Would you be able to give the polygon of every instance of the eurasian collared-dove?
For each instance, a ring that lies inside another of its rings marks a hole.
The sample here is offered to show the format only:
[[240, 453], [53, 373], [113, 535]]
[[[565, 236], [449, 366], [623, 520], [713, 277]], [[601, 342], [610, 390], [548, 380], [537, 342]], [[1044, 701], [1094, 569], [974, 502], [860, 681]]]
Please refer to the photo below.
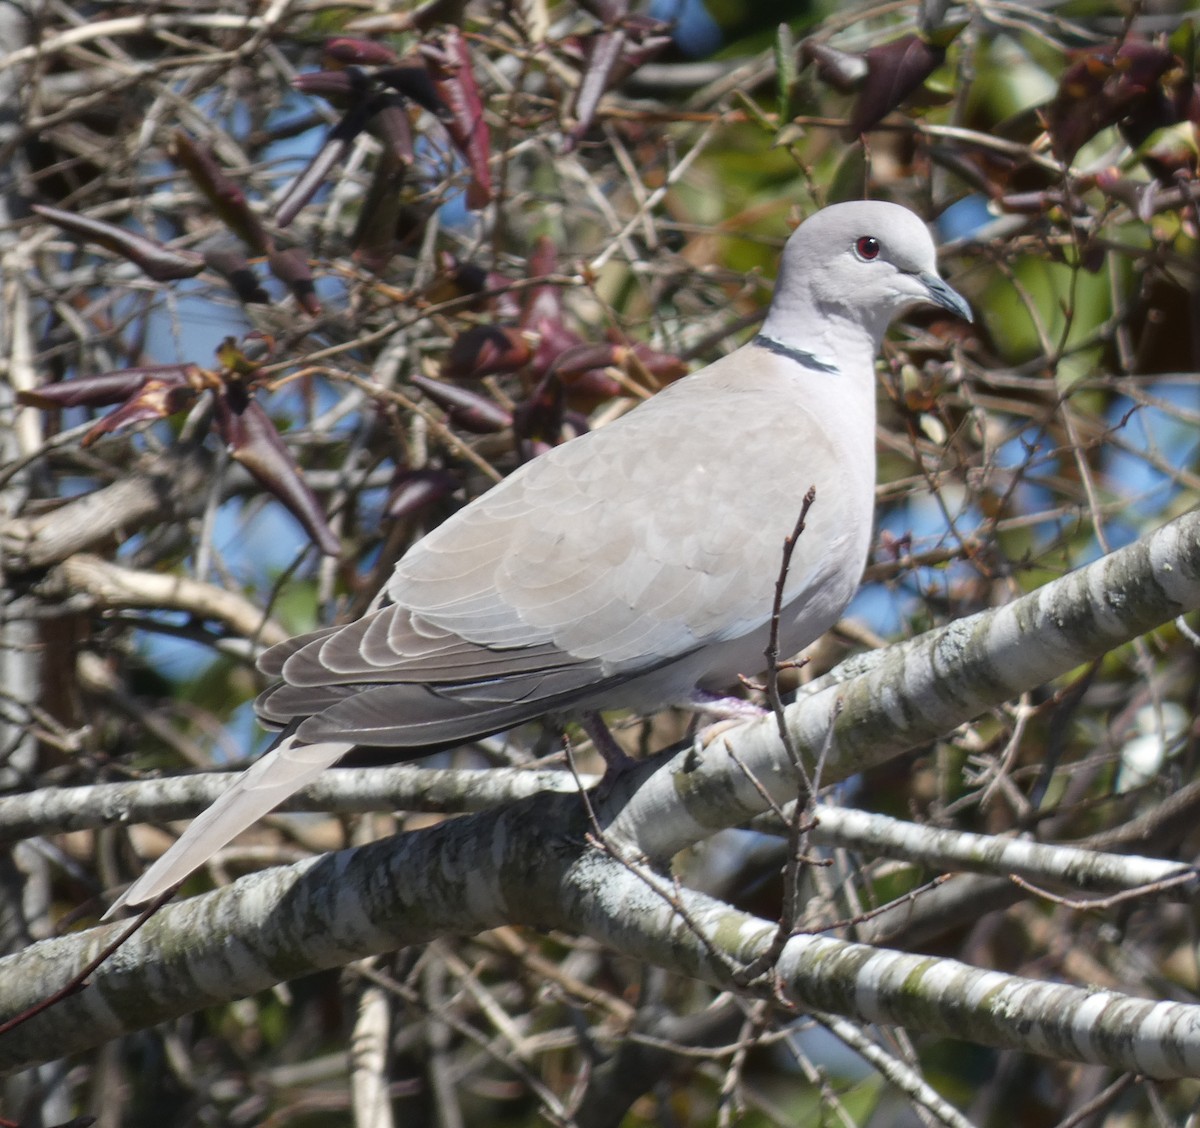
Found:
[[362, 619], [299, 637], [268, 650], [259, 665], [278, 680], [256, 703], [264, 720], [290, 728], [278, 745], [243, 774], [112, 907], [144, 903], [180, 881], [228, 841], [357, 745], [395, 747], [398, 758], [495, 733], [542, 715], [619, 708], [647, 711], [721, 689], [762, 669], [783, 549], [810, 486], [816, 495], [786, 575], [779, 653], [794, 654], [833, 625], [857, 589], [871, 538], [874, 491], [875, 358], [891, 319], [912, 306], [932, 302], [970, 319], [969, 306], [937, 273], [933, 239], [915, 214], [895, 204], [860, 202], [831, 206], [810, 217], [788, 240], [768, 317], [752, 342], [665, 389], [614, 423], [570, 441], [528, 463], [413, 545]]

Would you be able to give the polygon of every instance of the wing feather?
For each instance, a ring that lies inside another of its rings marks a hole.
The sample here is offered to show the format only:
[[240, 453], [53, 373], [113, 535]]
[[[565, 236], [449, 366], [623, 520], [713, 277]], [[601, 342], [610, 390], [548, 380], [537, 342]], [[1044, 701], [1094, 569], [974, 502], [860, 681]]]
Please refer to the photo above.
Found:
[[[799, 511], [797, 462], [814, 466], [818, 496], [811, 524], [794, 557], [785, 601], [800, 605], [814, 583], [829, 581], [829, 546], [845, 542], [841, 523], [870, 525], [845, 507], [861, 493], [869, 507], [874, 452], [840, 445], [838, 421], [817, 383], [798, 378], [795, 364], [752, 347], [664, 390], [626, 417], [529, 462], [486, 495], [429, 533], [397, 565], [380, 606], [359, 622], [269, 651], [263, 664], [300, 690], [334, 689], [324, 720], [305, 722], [313, 739], [345, 722], [354, 733], [391, 733], [386, 743], [400, 740], [399, 727], [455, 732], [446, 701], [474, 715], [462, 727], [480, 736], [480, 725], [539, 716], [572, 692], [586, 696], [595, 681], [618, 685], [720, 642], [766, 630], [785, 539]], [[772, 440], [745, 435], [734, 464], [712, 464], [712, 441], [734, 418], [771, 421]], [[274, 721], [309, 714], [303, 695], [268, 690], [260, 706]], [[852, 586], [865, 553], [866, 537], [846, 546]], [[436, 693], [390, 695], [389, 688], [427, 685]], [[804, 437], [800, 450], [778, 439], [781, 430]], [[799, 638], [811, 624], [789, 618]], [[360, 693], [342, 696], [342, 688], [358, 685]]]

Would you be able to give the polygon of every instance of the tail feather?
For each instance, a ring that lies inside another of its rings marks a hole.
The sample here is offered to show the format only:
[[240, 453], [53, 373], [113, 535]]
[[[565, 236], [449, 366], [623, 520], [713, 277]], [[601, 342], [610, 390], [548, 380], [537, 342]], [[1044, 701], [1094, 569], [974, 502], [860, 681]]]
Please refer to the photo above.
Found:
[[135, 906], [147, 903], [181, 882], [236, 836], [315, 778], [354, 747], [353, 743], [329, 742], [306, 744], [289, 735], [233, 781], [221, 797], [195, 819], [178, 839], [103, 915], [106, 920], [126, 905]]

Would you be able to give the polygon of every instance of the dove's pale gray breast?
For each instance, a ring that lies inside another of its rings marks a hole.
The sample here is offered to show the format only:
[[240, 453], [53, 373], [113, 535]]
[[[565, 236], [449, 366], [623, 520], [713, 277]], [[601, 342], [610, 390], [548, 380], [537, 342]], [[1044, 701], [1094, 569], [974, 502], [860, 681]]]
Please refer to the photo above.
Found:
[[833, 577], [842, 578], [835, 599], [855, 590], [865, 558], [874, 500], [874, 405], [846, 392], [842, 375], [811, 369], [753, 347], [665, 390], [590, 442], [566, 443], [523, 468], [513, 480], [426, 538], [400, 562], [387, 590], [390, 600], [476, 643], [496, 647], [549, 643], [579, 659], [599, 659], [604, 675], [624, 672], [744, 634], [768, 620], [786, 537], [792, 531], [807, 487], [816, 487], [816, 498], [786, 588], [788, 602], [811, 598]]

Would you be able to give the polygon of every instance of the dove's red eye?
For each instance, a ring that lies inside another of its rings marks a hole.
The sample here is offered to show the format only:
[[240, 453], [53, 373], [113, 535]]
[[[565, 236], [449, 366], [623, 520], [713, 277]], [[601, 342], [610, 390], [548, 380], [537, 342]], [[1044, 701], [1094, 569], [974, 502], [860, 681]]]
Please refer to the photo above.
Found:
[[865, 261], [873, 260], [877, 258], [881, 249], [879, 241], [874, 237], [868, 236], [864, 236], [857, 239], [855, 246], [856, 252], [859, 258]]

